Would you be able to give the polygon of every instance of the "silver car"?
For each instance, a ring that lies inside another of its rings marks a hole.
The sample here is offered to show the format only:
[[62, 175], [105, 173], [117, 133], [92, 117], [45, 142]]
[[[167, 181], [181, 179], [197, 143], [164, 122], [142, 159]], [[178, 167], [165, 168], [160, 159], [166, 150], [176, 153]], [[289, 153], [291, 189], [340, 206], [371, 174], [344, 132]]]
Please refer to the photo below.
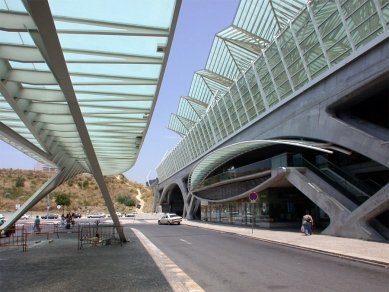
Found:
[[166, 213], [162, 218], [158, 220], [158, 224], [160, 225], [165, 224], [170, 225], [175, 224], [180, 225], [182, 220], [182, 217], [177, 215], [178, 214], [172, 213]]
[[95, 213], [87, 215], [87, 218], [105, 218], [106, 216], [106, 214], [102, 212], [97, 212], [99, 213]]

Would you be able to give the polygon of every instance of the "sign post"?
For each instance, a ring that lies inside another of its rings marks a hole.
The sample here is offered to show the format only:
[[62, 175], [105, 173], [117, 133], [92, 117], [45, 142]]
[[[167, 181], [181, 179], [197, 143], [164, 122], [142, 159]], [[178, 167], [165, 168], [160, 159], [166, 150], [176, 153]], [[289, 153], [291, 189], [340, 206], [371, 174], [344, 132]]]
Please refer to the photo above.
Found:
[[258, 198], [258, 194], [255, 192], [251, 192], [249, 196], [250, 201], [251, 199], [252, 207], [252, 219], [251, 217], [252, 223], [252, 233], [253, 235], [253, 230], [255, 215], [255, 213], [254, 202], [255, 204]]

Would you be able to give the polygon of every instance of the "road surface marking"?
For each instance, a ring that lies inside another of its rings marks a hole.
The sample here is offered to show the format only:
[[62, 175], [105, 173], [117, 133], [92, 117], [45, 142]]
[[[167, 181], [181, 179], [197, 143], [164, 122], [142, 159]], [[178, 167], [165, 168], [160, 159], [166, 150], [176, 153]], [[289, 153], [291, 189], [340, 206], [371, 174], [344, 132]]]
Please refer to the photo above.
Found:
[[185, 291], [192, 292], [206, 292], [195, 282], [183, 271], [161, 251], [152, 243], [137, 229], [131, 228], [132, 230], [149, 253], [170, 285], [174, 292], [181, 292]]
[[190, 245], [191, 243], [183, 239], [180, 239], [180, 241], [182, 241]]

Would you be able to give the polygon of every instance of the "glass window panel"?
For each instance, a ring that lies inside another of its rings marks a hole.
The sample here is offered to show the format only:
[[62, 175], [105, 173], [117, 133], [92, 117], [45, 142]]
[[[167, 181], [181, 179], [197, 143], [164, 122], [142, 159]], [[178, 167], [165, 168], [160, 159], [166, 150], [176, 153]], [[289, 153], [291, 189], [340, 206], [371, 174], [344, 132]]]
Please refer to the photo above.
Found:
[[[380, 32], [382, 27], [379, 19], [378, 14], [376, 14], [366, 21], [353, 31], [351, 32], [352, 38], [355, 44], [356, 48], [358, 48], [369, 42], [369, 41], [377, 36]], [[376, 32], [379, 27], [380, 29], [378, 33]]]
[[[308, 63], [308, 68], [311, 73], [312, 79], [314, 78], [315, 73], [322, 69], [324, 67], [328, 68], [327, 67], [327, 63], [325, 58], [324, 55], [322, 55], [320, 56], [309, 64]], [[317, 77], [317, 74], [316, 75]]]
[[389, 21], [389, 4], [388, 4], [384, 7], [382, 7], [382, 11], [384, 16], [385, 21], [388, 25]]
[[292, 91], [289, 81], [288, 80], [279, 86], [278, 85], [278, 90], [281, 99], [286, 98]]
[[271, 59], [274, 55], [278, 54], [278, 51], [277, 46], [275, 42], [274, 42], [266, 49], [265, 53], [268, 59]]
[[281, 59], [279, 54], [278, 53], [276, 54], [271, 58], [269, 60], [269, 64], [270, 68], [274, 68], [275, 67], [280, 63], [281, 63]]
[[344, 16], [347, 18], [357, 10], [362, 5], [367, 1], [365, 0], [348, 0], [347, 2], [346, 0], [344, 4], [342, 4], [342, 9], [344, 13]]
[[256, 110], [253, 106], [249, 108], [248, 108], [247, 112], [249, 117], [249, 120], [253, 120], [256, 116]]
[[260, 79], [261, 82], [263, 87], [267, 86], [268, 84], [272, 82], [271, 78], [269, 73], [267, 73], [264, 77]]
[[285, 72], [284, 72], [278, 76], [275, 81], [277, 85], [278, 91], [280, 95], [280, 96], [284, 96], [291, 88], [289, 81]]
[[[304, 57], [305, 59], [307, 64], [311, 63], [314, 59], [315, 61], [319, 56], [323, 55], [323, 52], [321, 47], [319, 43], [317, 43], [314, 47], [305, 54], [304, 53]], [[312, 72], [311, 70], [310, 72]]]
[[[352, 14], [348, 19], [347, 17], [347, 23], [350, 30], [354, 30], [356, 28], [365, 20], [375, 13], [376, 13], [376, 9], [374, 4], [373, 1], [368, 1], [354, 12]], [[363, 35], [363, 26], [359, 28], [361, 35]]]
[[351, 48], [351, 47], [348, 39], [346, 35], [344, 38], [340, 39], [337, 43], [327, 50], [327, 53], [330, 60], [332, 64], [335, 64], [339, 62], [339, 60], [336, 62], [332, 62], [335, 60], [341, 55], [346, 53], [346, 55], [348, 55], [350, 54], [346, 52], [350, 52]]
[[[231, 94], [231, 96], [235, 97], [233, 96], [237, 94], [237, 90], [236, 85], [233, 85], [230, 90]], [[235, 98], [234, 99], [235, 101]]]
[[355, 44], [356, 49], [357, 49], [365, 45], [371, 41], [383, 32], [383, 30], [384, 29], [380, 28], [366, 38], [362, 40], [358, 43]]
[[286, 56], [292, 51], [296, 49], [296, 44], [293, 38], [292, 38], [282, 47], [281, 48], [282, 53], [284, 57], [284, 60]]
[[308, 79], [305, 70], [302, 69], [301, 71], [297, 73], [291, 78], [294, 85], [295, 90], [297, 90], [307, 83], [308, 81]]
[[328, 35], [332, 36], [332, 40], [335, 41], [345, 35], [345, 31], [340, 17], [338, 13], [336, 13], [327, 21], [319, 28], [320, 33], [323, 40], [324, 42], [324, 38], [328, 40], [329, 40]]
[[[347, 36], [343, 25], [341, 24], [339, 24], [335, 29], [330, 32], [332, 33], [327, 34], [323, 39], [324, 44], [327, 50], [335, 44], [340, 40]], [[343, 49], [348, 49], [350, 46], [349, 42], [348, 45]]]
[[265, 112], [266, 109], [264, 103], [260, 94], [261, 93], [258, 93], [253, 97], [256, 104], [257, 110], [258, 110], [258, 114], [260, 114], [264, 112]]
[[255, 76], [252, 76], [249, 80], [248, 78], [248, 83], [251, 88], [252, 86], [257, 84], [257, 82]]
[[247, 94], [245, 96], [245, 105], [246, 109], [247, 109], [253, 106], [253, 102], [251, 98], [251, 96], [248, 91]]
[[[295, 49], [290, 52], [289, 54], [284, 57], [285, 63], [286, 63], [288, 67], [297, 60], [301, 60], [299, 52], [296, 47]], [[291, 74], [293, 74], [292, 72]]]
[[257, 71], [259, 78], [262, 78], [267, 72], [266, 64], [264, 59], [262, 55], [255, 63], [255, 67]]
[[278, 36], [278, 42], [280, 47], [282, 48], [288, 44], [289, 46], [290, 42], [294, 42], [293, 40], [293, 36], [290, 30], [290, 28], [288, 28], [282, 32], [281, 35]]
[[[239, 89], [240, 89], [240, 92], [244, 99], [244, 101], [247, 97], [245, 99], [246, 94], [247, 96], [248, 90], [248, 89], [245, 82], [244, 83], [243, 85], [242, 83]], [[243, 79], [244, 82], [244, 78], [240, 78]]]
[[248, 121], [246, 113], [243, 107], [242, 107], [238, 109], [239, 117], [242, 125], [243, 127], [246, 123], [247, 124]]
[[295, 32], [299, 31], [308, 21], [311, 21], [309, 13], [306, 8], [293, 22], [293, 27]]
[[259, 92], [259, 88], [257, 83], [255, 83], [251, 88], [251, 92], [253, 96]]
[[326, 64], [325, 66], [314, 73], [312, 75], [312, 79], [316, 78], [317, 77], [321, 74], [325, 72], [328, 68]]
[[229, 116], [224, 116], [224, 121], [226, 125], [228, 135], [232, 134], [234, 131], [234, 130], [228, 117]]
[[269, 105], [269, 107], [271, 107], [278, 103], [278, 99], [277, 95], [275, 91], [274, 90], [271, 94], [266, 97]]
[[313, 1], [311, 4], [314, 13], [317, 26], [320, 27], [324, 22], [328, 22], [328, 18], [331, 18], [333, 13], [336, 11], [336, 14], [338, 14], [337, 9], [336, 3], [333, 1], [326, 1], [328, 2], [320, 1]]
[[276, 67], [272, 69], [273, 77], [275, 78], [280, 74], [285, 71], [284, 68], [283, 64], [281, 61]]
[[306, 39], [311, 36], [311, 38], [313, 34], [316, 37], [315, 31], [312, 22], [308, 22], [308, 23], [297, 32], [296, 31], [296, 36], [299, 43], [306, 42]]
[[234, 116], [231, 116], [233, 126], [235, 129], [239, 129], [240, 127], [239, 120], [238, 122], [237, 116], [235, 113]]
[[[300, 59], [299, 61], [294, 62], [288, 69], [291, 76], [294, 76], [298, 71], [299, 73], [302, 69], [305, 76], [307, 78], [306, 72], [303, 64]], [[293, 77], [292, 80], [294, 87], [297, 85], [293, 80]]]
[[286, 81], [288, 80], [287, 76], [285, 71], [284, 71], [275, 78], [275, 81], [277, 88]]
[[250, 66], [248, 70], [245, 72], [246, 80], [249, 80], [253, 78], [254, 76], [254, 71], [252, 67]]
[[318, 45], [319, 43], [317, 36], [315, 33], [313, 33], [308, 36], [300, 45], [302, 52], [305, 53], [311, 49], [313, 47]]
[[[228, 135], [226, 130], [222, 124], [221, 125], [222, 129], [221, 127], [221, 135], [222, 139], [225, 139]], [[222, 123], [221, 120], [220, 122]]]

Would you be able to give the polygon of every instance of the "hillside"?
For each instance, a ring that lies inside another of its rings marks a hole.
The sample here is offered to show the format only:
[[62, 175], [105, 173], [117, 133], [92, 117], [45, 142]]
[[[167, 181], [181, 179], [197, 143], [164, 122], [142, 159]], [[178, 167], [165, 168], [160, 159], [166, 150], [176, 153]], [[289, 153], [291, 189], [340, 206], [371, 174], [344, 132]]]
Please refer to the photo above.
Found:
[[[102, 212], [109, 213], [96, 181], [93, 176], [86, 174], [80, 174], [56, 188], [50, 195], [50, 212], [57, 213], [62, 213], [64, 209], [58, 210], [55, 201], [55, 196], [59, 194], [66, 194], [70, 197], [71, 203], [69, 207], [66, 207], [65, 211], [79, 212], [83, 215], [96, 212]], [[24, 170], [4, 169], [0, 169], [0, 212], [14, 212], [16, 203], [21, 205], [43, 185], [47, 181], [49, 176], [48, 172], [42, 171]], [[145, 203], [143, 207], [143, 212], [152, 212], [153, 195], [151, 189], [141, 184], [129, 181], [124, 175], [118, 175], [116, 176], [106, 176], [105, 180], [116, 210], [123, 213], [128, 213], [136, 210], [136, 206], [127, 206], [118, 202], [118, 198], [129, 197], [134, 198], [135, 202], [140, 203], [136, 198], [138, 194], [138, 189], [141, 194], [141, 198]], [[47, 213], [47, 195], [31, 209], [31, 211]]]

